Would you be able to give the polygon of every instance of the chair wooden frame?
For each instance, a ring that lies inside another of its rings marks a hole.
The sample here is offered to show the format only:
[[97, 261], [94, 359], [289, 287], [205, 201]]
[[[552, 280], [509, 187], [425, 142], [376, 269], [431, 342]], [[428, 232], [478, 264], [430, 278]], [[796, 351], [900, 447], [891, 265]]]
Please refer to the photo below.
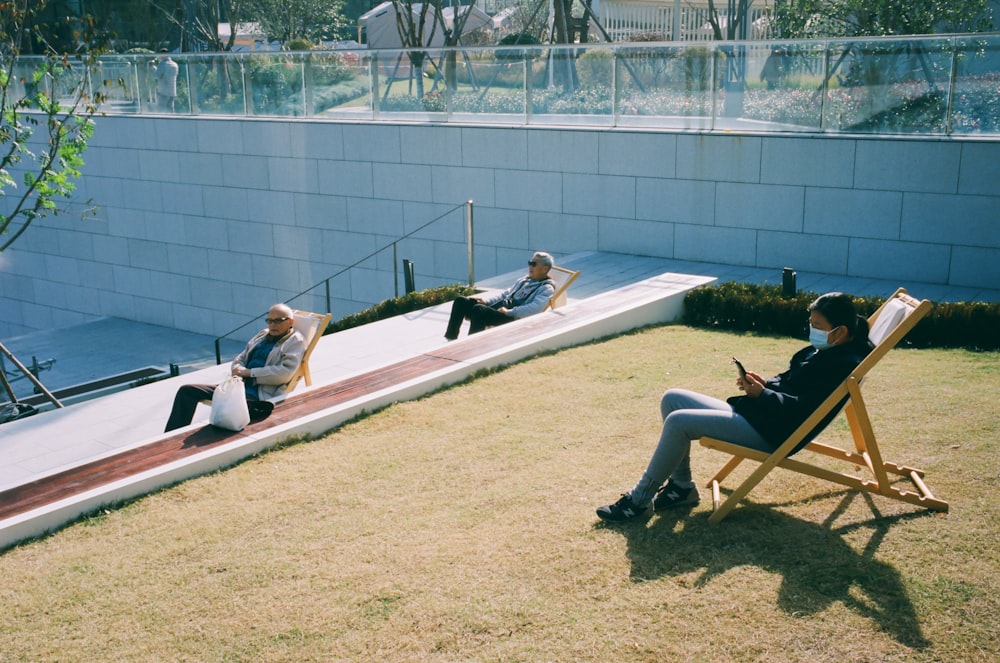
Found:
[[554, 293], [542, 311], [550, 309], [555, 309], [565, 305], [567, 301], [567, 297], [566, 293], [569, 287], [579, 276], [580, 272], [557, 266], [552, 266], [549, 271], [548, 276], [555, 282], [556, 288]]
[[327, 327], [332, 317], [331, 313], [322, 314], [298, 310], [293, 311], [294, 319], [294, 328], [301, 333], [306, 343], [306, 348], [299, 366], [288, 383], [285, 394], [289, 393], [294, 390], [300, 380], [304, 379], [306, 385], [311, 387], [312, 381], [309, 366], [309, 359], [319, 340], [323, 336], [323, 332]]
[[[861, 385], [863, 379], [871, 370], [932, 307], [929, 300], [916, 300], [900, 287], [869, 319], [869, 328], [875, 330], [880, 315], [886, 314], [887, 318], [880, 327], [888, 332], [875, 346], [871, 352], [845, 380], [789, 438], [770, 454], [709, 437], [701, 437], [700, 442], [703, 446], [730, 454], [732, 458], [705, 484], [711, 487], [714, 511], [708, 521], [718, 523], [776, 466], [860, 490], [943, 512], [948, 512], [948, 503], [935, 497], [923, 481], [924, 472], [919, 469], [884, 461], [873, 432], [868, 411], [863, 399]], [[845, 462], [855, 467], [855, 473], [840, 472], [788, 457], [797, 445], [831, 412], [839, 410], [843, 406], [856, 449], [850, 451], [813, 440], [802, 449]], [[761, 464], [721, 502], [720, 484], [745, 458]], [[899, 477], [909, 479], [915, 490], [905, 490], [892, 484]], [[898, 312], [906, 314], [896, 325]]]

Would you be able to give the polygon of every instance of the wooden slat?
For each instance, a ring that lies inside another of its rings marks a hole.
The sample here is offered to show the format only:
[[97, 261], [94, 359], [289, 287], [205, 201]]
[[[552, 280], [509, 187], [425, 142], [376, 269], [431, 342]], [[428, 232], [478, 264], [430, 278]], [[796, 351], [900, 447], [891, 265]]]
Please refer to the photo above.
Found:
[[277, 407], [268, 419], [249, 425], [239, 433], [208, 426], [167, 436], [150, 443], [0, 492], [0, 520], [17, 515], [202, 452], [208, 447], [223, 441], [227, 442], [289, 422], [313, 412], [329, 408], [433, 372], [452, 364], [450, 360], [422, 355], [340, 381], [322, 388], [288, 398]]

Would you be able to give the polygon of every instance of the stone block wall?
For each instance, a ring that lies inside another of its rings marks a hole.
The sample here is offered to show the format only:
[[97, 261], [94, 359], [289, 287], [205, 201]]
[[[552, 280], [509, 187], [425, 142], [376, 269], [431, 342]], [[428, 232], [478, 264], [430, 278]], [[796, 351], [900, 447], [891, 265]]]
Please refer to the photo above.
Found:
[[[803, 271], [990, 288], [1000, 285], [1000, 142], [963, 139], [675, 133], [614, 129], [356, 124], [302, 120], [134, 117], [100, 117], [71, 212], [82, 211], [88, 198], [97, 208], [87, 221], [72, 213], [40, 221], [0, 258], [0, 337], [112, 316], [212, 334], [225, 334], [276, 301], [290, 298], [368, 255], [368, 261], [330, 281], [330, 302], [337, 318], [401, 292], [402, 274], [394, 281], [392, 252], [382, 248], [431, 220], [439, 219], [397, 247], [397, 258], [414, 261], [418, 288], [468, 279], [463, 201], [474, 200], [476, 275], [483, 277], [520, 268], [530, 250], [547, 250], [557, 255], [593, 250], [772, 268], [791, 266]], [[326, 310], [326, 288], [322, 285], [291, 303], [300, 308]]]

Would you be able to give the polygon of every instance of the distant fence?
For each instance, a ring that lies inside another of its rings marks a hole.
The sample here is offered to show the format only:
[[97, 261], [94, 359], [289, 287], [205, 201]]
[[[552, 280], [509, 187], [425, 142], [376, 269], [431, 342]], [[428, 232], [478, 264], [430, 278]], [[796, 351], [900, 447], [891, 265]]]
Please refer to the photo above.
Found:
[[[178, 55], [179, 75], [172, 113], [181, 116], [305, 117], [335, 121], [423, 121], [473, 124], [612, 126], [714, 131], [744, 128], [766, 132], [952, 135], [1000, 135], [1000, 34], [890, 39], [715, 42], [658, 42], [402, 50], [317, 51], [290, 53], [222, 53]], [[95, 70], [40, 83], [57, 96], [82, 85], [105, 95], [102, 113], [151, 114], [158, 113], [150, 56], [102, 56]], [[16, 65], [20, 80], [29, 81], [38, 61], [23, 57]], [[29, 94], [37, 90], [22, 87], [13, 93]]]

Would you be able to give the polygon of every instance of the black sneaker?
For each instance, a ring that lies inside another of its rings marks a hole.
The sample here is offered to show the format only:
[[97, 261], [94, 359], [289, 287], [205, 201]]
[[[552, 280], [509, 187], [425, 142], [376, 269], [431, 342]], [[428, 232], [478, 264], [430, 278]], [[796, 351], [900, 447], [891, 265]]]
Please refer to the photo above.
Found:
[[687, 506], [694, 506], [699, 502], [700, 498], [696, 485], [688, 488], [682, 488], [672, 481], [668, 481], [668, 483], [659, 490], [655, 496], [653, 502], [653, 507], [655, 511], [676, 507]]
[[597, 516], [603, 520], [613, 522], [623, 522], [650, 515], [648, 507], [639, 507], [634, 504], [629, 495], [624, 494], [616, 503], [600, 507], [596, 510]]

